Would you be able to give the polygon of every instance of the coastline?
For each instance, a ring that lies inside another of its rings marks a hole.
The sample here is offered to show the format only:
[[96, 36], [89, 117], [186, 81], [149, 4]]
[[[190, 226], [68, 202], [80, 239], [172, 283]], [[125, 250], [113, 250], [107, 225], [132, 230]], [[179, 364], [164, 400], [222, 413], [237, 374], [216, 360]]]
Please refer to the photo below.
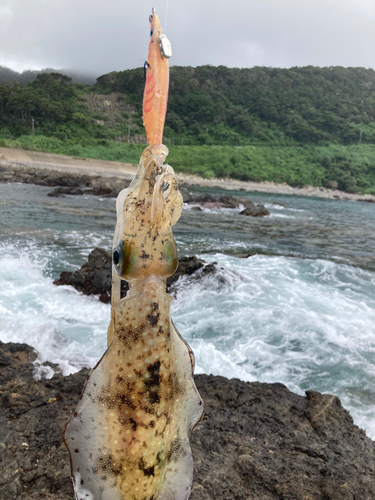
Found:
[[307, 186], [301, 187], [293, 187], [285, 183], [241, 181], [233, 179], [205, 179], [201, 177], [181, 173], [177, 173], [177, 178], [180, 184], [197, 185], [205, 187], [253, 192], [259, 192], [273, 194], [279, 194], [297, 196], [302, 196], [331, 199], [342, 200], [358, 201], [375, 203], [375, 196], [367, 194], [366, 195], [347, 193], [342, 191], [329, 189], [322, 187]]
[[[194, 458], [194, 480], [190, 500], [275, 500], [296, 498], [338, 500], [357, 498], [369, 500], [375, 496], [375, 465], [373, 459], [375, 444], [355, 423], [336, 396], [307, 390], [305, 396], [295, 394], [279, 383], [244, 382], [237, 379], [202, 374], [195, 376], [196, 385], [205, 403], [205, 417], [193, 432], [190, 442]], [[75, 374], [63, 376], [58, 366], [48, 362], [44, 363], [54, 374], [52, 378], [35, 381], [33, 375], [38, 353], [26, 344], [0, 343], [0, 419], [3, 423], [0, 427], [0, 465], [2, 472], [0, 483], [0, 500], [70, 500], [73, 495], [68, 454], [61, 440], [61, 429], [75, 408], [89, 371], [85, 368]]]
[[[192, 441], [195, 460], [195, 482], [190, 500], [247, 500], [291, 498], [323, 498], [337, 500], [359, 496], [365, 500], [374, 498], [375, 472], [373, 458], [375, 444], [353, 422], [350, 416], [335, 396], [308, 391], [305, 396], [293, 394], [282, 384], [249, 383], [206, 375], [198, 375], [195, 381], [206, 402], [206, 418], [193, 434]], [[3, 451], [3, 479], [0, 483], [0, 500], [72, 499], [68, 458], [60, 438], [60, 431], [69, 414], [73, 411], [88, 372], [84, 370], [69, 377], [62, 377], [57, 365], [45, 363], [56, 374], [52, 379], [35, 382], [33, 376], [32, 352], [15, 344], [7, 344], [2, 350], [0, 342], [1, 410], [5, 427], [0, 436], [0, 447]], [[77, 182], [84, 177], [95, 179], [88, 163], [84, 170], [73, 163], [66, 169], [59, 164], [57, 169], [50, 163], [37, 162], [41, 167], [20, 162], [11, 163], [16, 172], [24, 171], [25, 182], [34, 183], [36, 178], [27, 173], [36, 170], [50, 176], [45, 185], [52, 181], [52, 173], [59, 173], [59, 178]], [[180, 183], [254, 191], [247, 183], [229, 182], [214, 179], [209, 181], [191, 176], [180, 175]], [[118, 175], [109, 165], [108, 169], [99, 166], [97, 172], [107, 183], [113, 178], [123, 185], [127, 177]], [[275, 193], [275, 188], [293, 187], [263, 184], [255, 186], [267, 193]], [[5, 182], [15, 182], [5, 178], [6, 172], [0, 168], [0, 180], [3, 173]]]
[[[137, 165], [128, 163], [71, 157], [70, 156], [21, 150], [9, 148], [0, 148], [0, 169], [5, 170], [21, 170], [27, 175], [31, 173], [36, 178], [39, 171], [45, 176], [47, 172], [62, 172], [67, 175], [84, 175], [92, 177], [98, 176], [103, 177], [114, 177], [120, 179], [132, 180], [137, 170]], [[257, 182], [241, 181], [233, 179], [205, 179], [199, 176], [180, 173], [176, 173], [177, 179], [180, 184], [195, 185], [203, 187], [254, 192], [313, 197], [340, 200], [358, 201], [375, 203], [375, 195], [363, 195], [343, 192], [322, 187], [307, 186], [301, 187], [292, 187], [285, 183], [281, 184], [272, 182]], [[25, 180], [20, 182], [39, 183]], [[5, 182], [12, 182], [11, 178]]]

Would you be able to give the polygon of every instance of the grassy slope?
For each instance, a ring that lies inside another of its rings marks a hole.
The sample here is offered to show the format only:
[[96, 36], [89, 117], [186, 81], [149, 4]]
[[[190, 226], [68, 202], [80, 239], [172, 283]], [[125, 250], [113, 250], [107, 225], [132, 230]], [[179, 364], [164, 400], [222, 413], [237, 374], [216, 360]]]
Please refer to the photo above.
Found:
[[[328, 181], [337, 180], [341, 189], [352, 192], [375, 193], [375, 145], [355, 145], [349, 146], [332, 145], [328, 146], [281, 147], [275, 146], [246, 146], [242, 147], [224, 146], [170, 146], [168, 161], [176, 171], [197, 174], [207, 178], [216, 177], [230, 177], [243, 180], [285, 182], [291, 185], [304, 185], [325, 186]], [[115, 142], [104, 145], [92, 143], [84, 145], [42, 136], [22, 136], [17, 140], [0, 140], [0, 145], [67, 155], [133, 163], [138, 163], [142, 151], [145, 145], [131, 145]]]

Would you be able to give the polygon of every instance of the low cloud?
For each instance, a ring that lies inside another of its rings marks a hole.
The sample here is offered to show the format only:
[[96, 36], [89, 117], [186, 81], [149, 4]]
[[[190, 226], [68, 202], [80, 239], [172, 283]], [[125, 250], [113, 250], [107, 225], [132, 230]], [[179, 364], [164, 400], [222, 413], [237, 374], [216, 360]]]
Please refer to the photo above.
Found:
[[[366, 0], [259, 0], [253, 2], [235, 0], [221, 4], [212, 0], [192, 0], [188, 3], [180, 0], [163, 0], [154, 4], [164, 28], [167, 20], [166, 32], [172, 43], [173, 51], [172, 64], [195, 66], [205, 64], [250, 67], [254, 65], [284, 67], [311, 65], [326, 66], [333, 65], [375, 67], [375, 2]], [[98, 75], [111, 71], [142, 66], [147, 54], [149, 31], [148, 19], [152, 5], [128, 0], [37, 0], [5, 0], [0, 10], [0, 64], [18, 69], [51, 67], [76, 69]]]

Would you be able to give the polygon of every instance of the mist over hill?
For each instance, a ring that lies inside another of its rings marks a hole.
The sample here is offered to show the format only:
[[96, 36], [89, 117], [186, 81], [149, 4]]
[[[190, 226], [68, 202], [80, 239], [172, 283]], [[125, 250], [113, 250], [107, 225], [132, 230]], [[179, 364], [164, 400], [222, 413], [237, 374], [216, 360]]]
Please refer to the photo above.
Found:
[[4, 66], [0, 66], [0, 84], [5, 84], [7, 85], [16, 83], [23, 84], [34, 81], [37, 75], [45, 73], [60, 73], [65, 75], [71, 78], [73, 83], [80, 83], [92, 85], [96, 82], [96, 77], [90, 74], [83, 73], [77, 70], [61, 69], [57, 69], [47, 68], [39, 70], [26, 70], [22, 72], [18, 72]]

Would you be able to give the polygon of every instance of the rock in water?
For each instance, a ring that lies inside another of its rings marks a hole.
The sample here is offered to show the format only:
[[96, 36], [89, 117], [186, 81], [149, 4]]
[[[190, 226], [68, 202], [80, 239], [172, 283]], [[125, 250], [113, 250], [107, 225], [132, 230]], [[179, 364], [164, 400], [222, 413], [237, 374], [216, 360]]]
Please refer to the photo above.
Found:
[[241, 205], [245, 207], [250, 207], [255, 205], [250, 199], [246, 198], [235, 197], [231, 195], [226, 195], [216, 196], [209, 193], [205, 193], [194, 197], [190, 196], [187, 202], [195, 204], [197, 203], [206, 207], [210, 208], [233, 208], [231, 209], [239, 208]]
[[270, 212], [262, 205], [256, 205], [252, 206], [249, 206], [242, 211], [241, 210], [240, 215], [244, 215], [258, 217], [269, 216]]
[[187, 188], [188, 187], [182, 186], [180, 184], [179, 189], [183, 198], [183, 202], [186, 203], [190, 201], [191, 200], [191, 196]]
[[[106, 303], [110, 301], [110, 293], [112, 281], [112, 261], [110, 253], [101, 248], [96, 248], [88, 255], [88, 262], [83, 265], [79, 270], [71, 272], [65, 271], [62, 272], [59, 279], [54, 281], [54, 285], [68, 285], [72, 286], [77, 290], [86, 295], [99, 295], [100, 300]], [[123, 292], [125, 293], [128, 289], [127, 283], [123, 281]]]

